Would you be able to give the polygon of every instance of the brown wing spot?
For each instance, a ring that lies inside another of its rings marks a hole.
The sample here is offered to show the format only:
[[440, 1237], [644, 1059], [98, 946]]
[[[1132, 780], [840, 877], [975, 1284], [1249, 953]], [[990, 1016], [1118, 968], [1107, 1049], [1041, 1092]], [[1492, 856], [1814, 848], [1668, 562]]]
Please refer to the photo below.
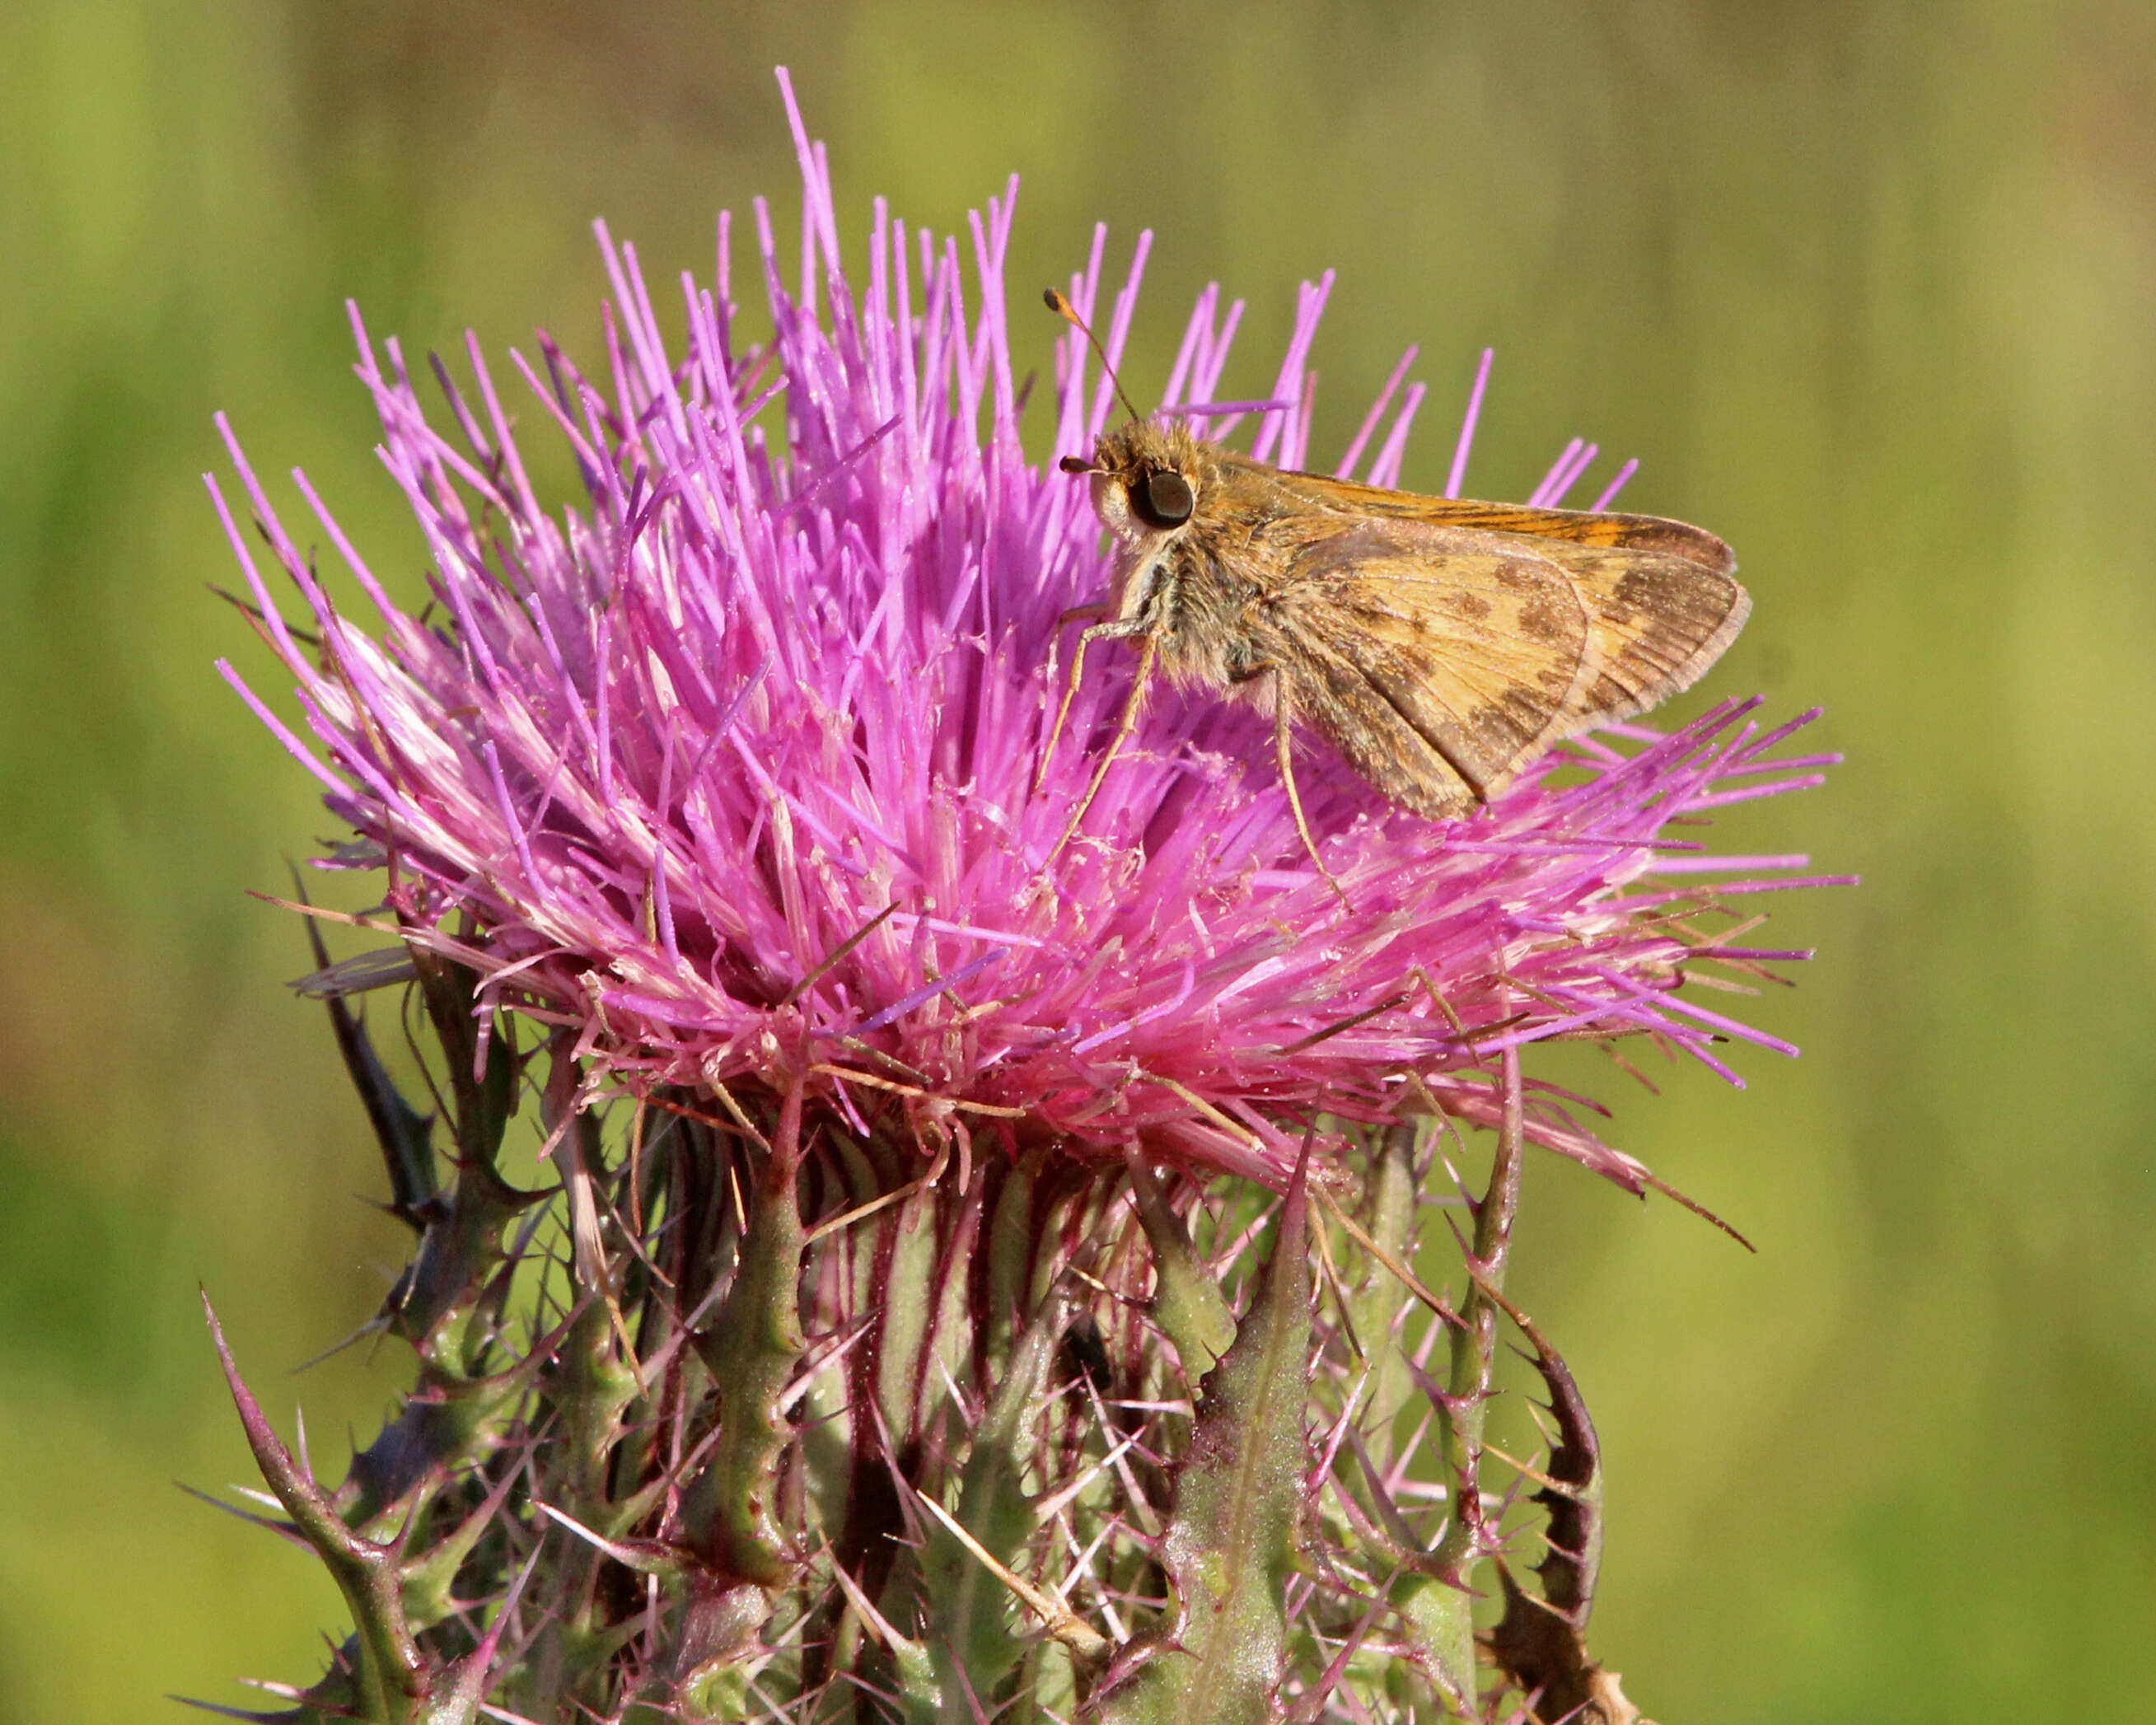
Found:
[[[1521, 732], [1535, 721], [1519, 711], [1521, 703], [1509, 696], [1472, 707], [1465, 716], [1467, 727], [1491, 757], [1508, 765], [1519, 753]], [[1480, 795], [1484, 788], [1478, 783], [1476, 788]]]
[[1480, 594], [1460, 590], [1447, 596], [1446, 607], [1453, 614], [1465, 620], [1479, 621], [1487, 619], [1492, 608], [1489, 601]]
[[1604, 608], [1604, 614], [1614, 623], [1630, 620], [1616, 614], [1618, 608], [1658, 614], [1666, 608], [1676, 585], [1665, 571], [1650, 565], [1630, 567], [1620, 577], [1614, 592]]
[[1553, 643], [1570, 639], [1574, 631], [1571, 626], [1576, 623], [1576, 614], [1568, 614], [1547, 598], [1537, 597], [1522, 605], [1517, 619], [1521, 634], [1537, 642]]

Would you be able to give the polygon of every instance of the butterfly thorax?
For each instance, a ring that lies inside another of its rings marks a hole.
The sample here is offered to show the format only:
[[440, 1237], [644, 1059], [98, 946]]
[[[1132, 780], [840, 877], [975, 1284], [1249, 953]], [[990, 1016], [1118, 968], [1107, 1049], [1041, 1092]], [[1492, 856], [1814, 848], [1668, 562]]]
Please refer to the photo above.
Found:
[[1105, 435], [1094, 456], [1092, 491], [1096, 509], [1116, 542], [1110, 608], [1115, 619], [1155, 637], [1163, 668], [1178, 682], [1219, 685], [1240, 681], [1250, 674], [1246, 619], [1265, 589], [1262, 572], [1271, 564], [1262, 543], [1270, 517], [1265, 486], [1250, 482], [1245, 465], [1194, 437], [1185, 425], [1132, 423]]

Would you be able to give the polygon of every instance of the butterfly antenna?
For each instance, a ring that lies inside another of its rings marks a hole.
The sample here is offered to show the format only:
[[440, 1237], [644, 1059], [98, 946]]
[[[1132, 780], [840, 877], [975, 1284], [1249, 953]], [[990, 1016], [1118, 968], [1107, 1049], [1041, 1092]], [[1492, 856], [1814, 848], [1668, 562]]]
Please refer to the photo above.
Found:
[[1048, 308], [1077, 328], [1084, 336], [1098, 357], [1117, 396], [1134, 423], [1142, 418], [1130, 400], [1098, 339], [1065, 297], [1055, 288], [1045, 290], [1044, 299]]

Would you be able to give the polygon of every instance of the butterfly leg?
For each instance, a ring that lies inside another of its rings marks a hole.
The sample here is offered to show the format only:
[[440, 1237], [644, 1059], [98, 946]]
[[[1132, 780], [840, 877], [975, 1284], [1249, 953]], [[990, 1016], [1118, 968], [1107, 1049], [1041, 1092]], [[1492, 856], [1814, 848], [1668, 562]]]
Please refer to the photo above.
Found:
[[[1096, 624], [1083, 633], [1074, 652], [1073, 662], [1059, 711], [1042, 754], [1033, 788], [1037, 793], [1044, 783], [1079, 685], [1087, 645], [1105, 628], [1112, 629], [1112, 626]], [[1058, 636], [1067, 624], [1080, 619], [1097, 619], [1106, 615], [1108, 608], [1103, 603], [1066, 609], [1058, 619], [1055, 627]]]
[[1276, 665], [1269, 667], [1273, 680], [1275, 697], [1275, 741], [1277, 759], [1297, 831], [1314, 865], [1345, 906], [1352, 908], [1345, 891], [1319, 856], [1301, 800], [1291, 757], [1292, 687]]
[[1095, 625], [1081, 637], [1081, 654], [1086, 643], [1096, 638], [1122, 639], [1136, 634], [1142, 637], [1139, 660], [1119, 723], [1085, 793], [1073, 811], [1063, 833], [1042, 860], [1044, 869], [1070, 840], [1101, 788], [1120, 749], [1135, 730], [1142, 701], [1157, 657], [1158, 638], [1155, 633], [1119, 622]]

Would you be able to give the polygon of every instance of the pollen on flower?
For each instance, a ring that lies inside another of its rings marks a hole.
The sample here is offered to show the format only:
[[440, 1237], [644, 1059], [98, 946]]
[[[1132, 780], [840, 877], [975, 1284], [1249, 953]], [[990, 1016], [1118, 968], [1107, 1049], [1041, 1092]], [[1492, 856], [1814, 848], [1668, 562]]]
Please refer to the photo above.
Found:
[[[1075, 329], [1058, 335], [1047, 451], [1028, 459], [1014, 355], [1053, 331], [1007, 326], [1005, 269], [1017, 182], [956, 239], [930, 236], [876, 207], [858, 281], [844, 273], [827, 170], [795, 116], [807, 233], [792, 280], [761, 203], [749, 252], [776, 329], [765, 346], [742, 339], [726, 218], [715, 284], [681, 284], [685, 338], [670, 348], [634, 249], [598, 232], [612, 292], [605, 366], [588, 373], [547, 342], [499, 381], [475, 347], [471, 382], [429, 415], [399, 347], [352, 320], [387, 464], [424, 528], [433, 560], [431, 620], [395, 605], [302, 479], [301, 490], [377, 620], [346, 615], [226, 434], [249, 507], [309, 613], [308, 639], [285, 621], [238, 521], [218, 503], [305, 718], [294, 731], [225, 669], [360, 836], [406, 940], [471, 968], [482, 1004], [569, 1029], [604, 1085], [643, 1095], [670, 1086], [803, 1093], [847, 1119], [901, 1096], [921, 1123], [1117, 1161], [1132, 1143], [1166, 1163], [1284, 1184], [1309, 1121], [1379, 1122], [1435, 1109], [1488, 1124], [1499, 1107], [1486, 1073], [1504, 1050], [1552, 1037], [1648, 1035], [1727, 1074], [1717, 1043], [1783, 1045], [1682, 993], [1689, 971], [1803, 956], [1744, 946], [1720, 901], [1791, 880], [1801, 857], [1716, 857], [1698, 849], [1697, 814], [1814, 782], [1828, 757], [1780, 752], [1800, 720], [1769, 731], [1732, 703], [1667, 736], [1630, 726], [1568, 746], [1470, 820], [1436, 824], [1394, 807], [1346, 772], [1307, 773], [1303, 801], [1342, 900], [1303, 849], [1261, 715], [1158, 690], [1070, 844], [1057, 845], [1128, 693], [1132, 655], [1104, 648], [1078, 689], [1064, 742], [1042, 770], [1071, 639], [1058, 619], [1103, 593], [1108, 568], [1085, 485], [1055, 463], [1092, 450], [1114, 405]], [[1271, 395], [1255, 403], [1218, 399], [1241, 307], [1208, 289], [1191, 316], [1164, 398], [1202, 438], [1250, 429], [1260, 459], [1306, 462], [1306, 367], [1331, 283], [1307, 284]], [[1149, 235], [1107, 298], [1104, 231], [1068, 294], [1118, 357], [1134, 316]], [[1395, 484], [1421, 386], [1398, 397], [1402, 367], [1340, 470]], [[553, 512], [529, 480], [512, 424], [566, 441], [588, 489], [578, 507]], [[1634, 1185], [1642, 1172], [1549, 1102], [1531, 1111], [1527, 1135]], [[1560, 501], [1594, 456], [1575, 443], [1536, 495]]]

